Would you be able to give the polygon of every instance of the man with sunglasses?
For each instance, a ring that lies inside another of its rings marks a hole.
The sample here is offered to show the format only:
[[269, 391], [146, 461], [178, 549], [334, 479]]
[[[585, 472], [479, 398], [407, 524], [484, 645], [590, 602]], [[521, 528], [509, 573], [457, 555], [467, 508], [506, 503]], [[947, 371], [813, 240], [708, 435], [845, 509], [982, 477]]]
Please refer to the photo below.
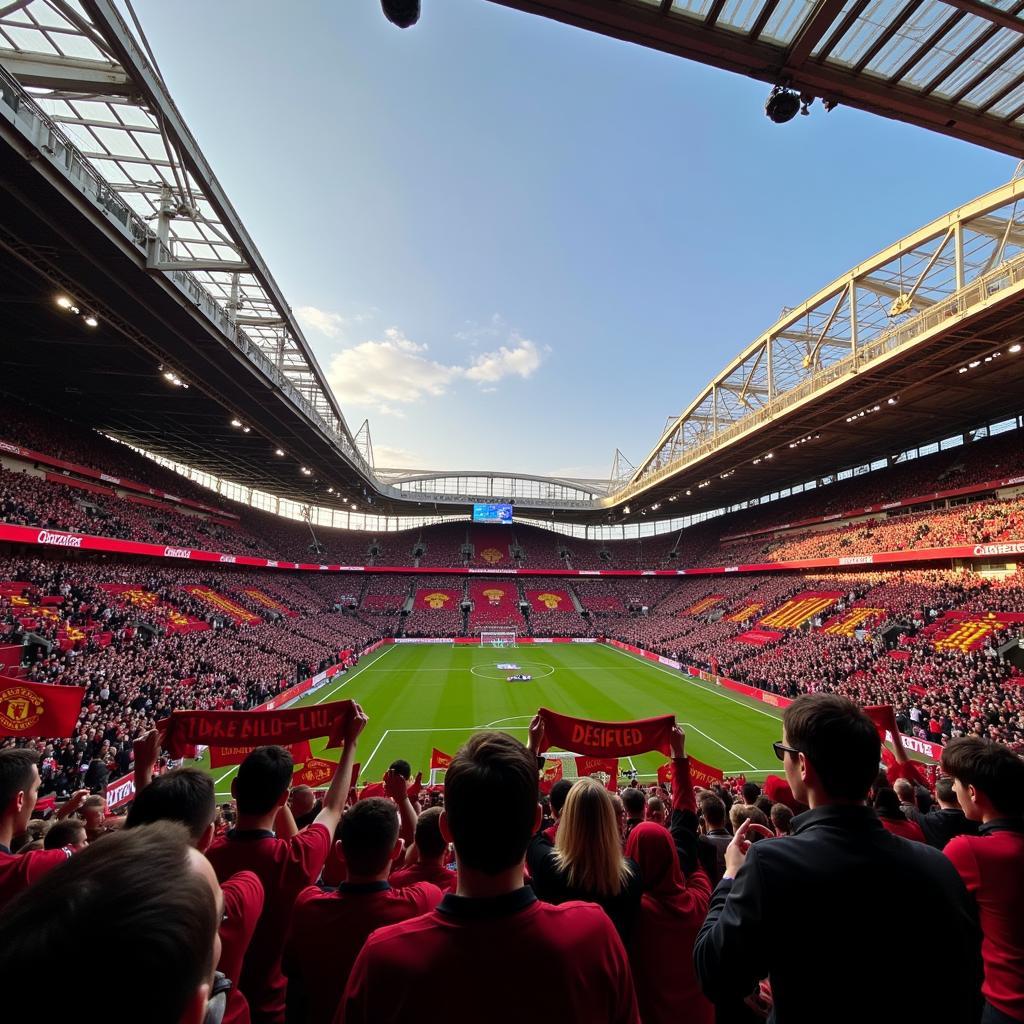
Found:
[[[938, 851], [887, 833], [865, 799], [879, 769], [880, 742], [873, 722], [849, 700], [827, 693], [799, 697], [783, 714], [783, 739], [773, 745], [795, 798], [811, 809], [793, 819], [793, 834], [752, 845], [760, 830], [748, 823], [740, 828], [726, 852], [726, 872], [716, 891], [694, 949], [696, 968], [706, 995], [715, 1003], [733, 1004], [749, 995], [760, 980], [770, 976], [774, 1001], [773, 1024], [904, 1021], [909, 1012], [926, 1016], [930, 1024], [970, 1024], [980, 1016], [980, 940], [976, 912], [960, 878]], [[876, 955], [887, 935], [900, 934], [899, 907], [914, 905], [914, 932], [938, 943], [943, 951], [943, 984], [907, 1008], [903, 978], [898, 971], [877, 971]]]

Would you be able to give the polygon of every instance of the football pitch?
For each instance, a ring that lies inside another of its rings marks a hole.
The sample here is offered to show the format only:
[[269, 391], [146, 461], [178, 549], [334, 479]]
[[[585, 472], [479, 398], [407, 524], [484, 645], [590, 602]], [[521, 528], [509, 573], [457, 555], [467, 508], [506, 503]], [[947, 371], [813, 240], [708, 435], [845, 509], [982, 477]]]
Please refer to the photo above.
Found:
[[[402, 757], [428, 778], [432, 747], [452, 755], [474, 731], [491, 728], [507, 732], [526, 742], [528, 724], [540, 705], [567, 715], [605, 721], [620, 721], [673, 713], [686, 730], [688, 754], [729, 774], [741, 773], [757, 778], [780, 769], [770, 745], [781, 736], [780, 712], [773, 708], [602, 644], [547, 644], [500, 648], [442, 644], [398, 644], [383, 646], [345, 674], [337, 676], [303, 698], [295, 706], [351, 698], [362, 705], [370, 720], [359, 741], [360, 783], [379, 780], [391, 761]], [[666, 760], [660, 753], [652, 753], [621, 759], [620, 768], [635, 768], [642, 780], [653, 781], [658, 766]], [[198, 763], [213, 775], [219, 799], [228, 797], [235, 768], [208, 769], [208, 754]], [[313, 754], [337, 761], [338, 751], [324, 751], [326, 739], [311, 742]], [[509, 674], [531, 674], [531, 681], [507, 682]], [[516, 665], [516, 669], [498, 669], [499, 664]]]

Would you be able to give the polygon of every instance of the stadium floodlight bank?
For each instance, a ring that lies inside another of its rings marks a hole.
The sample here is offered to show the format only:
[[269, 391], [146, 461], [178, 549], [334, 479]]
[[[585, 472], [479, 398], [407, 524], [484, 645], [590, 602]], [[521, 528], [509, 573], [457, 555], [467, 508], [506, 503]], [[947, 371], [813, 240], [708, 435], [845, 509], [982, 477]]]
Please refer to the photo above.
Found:
[[492, 631], [488, 632], [481, 632], [480, 637], [480, 642], [481, 646], [489, 646], [497, 648], [508, 647], [513, 647], [517, 645], [517, 635], [516, 631]]

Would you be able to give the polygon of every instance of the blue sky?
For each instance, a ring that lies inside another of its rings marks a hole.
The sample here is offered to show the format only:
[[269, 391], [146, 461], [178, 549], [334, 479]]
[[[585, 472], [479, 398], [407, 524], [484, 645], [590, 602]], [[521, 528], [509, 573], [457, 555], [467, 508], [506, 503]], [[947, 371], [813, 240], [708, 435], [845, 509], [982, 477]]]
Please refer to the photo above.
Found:
[[1010, 178], [1013, 159], [843, 107], [776, 127], [763, 116], [763, 84], [476, 0], [426, 0], [420, 25], [403, 32], [386, 23], [376, 0], [270, 2], [266, 0], [141, 0], [136, 7], [172, 94], [302, 323], [354, 429], [369, 416], [379, 465], [508, 470], [606, 477], [616, 446], [635, 462], [649, 450], [665, 425], [726, 362], [792, 305], [908, 231]]

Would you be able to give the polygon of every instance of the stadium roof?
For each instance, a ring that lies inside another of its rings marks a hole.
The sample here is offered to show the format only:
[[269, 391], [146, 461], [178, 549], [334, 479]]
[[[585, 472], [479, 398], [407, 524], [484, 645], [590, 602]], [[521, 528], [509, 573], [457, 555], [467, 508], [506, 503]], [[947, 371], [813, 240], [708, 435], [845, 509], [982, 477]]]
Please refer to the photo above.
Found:
[[1024, 1], [1009, 0], [987, 3], [982, 0], [491, 0], [501, 4], [752, 77], [773, 85], [784, 85], [831, 104], [843, 104], [911, 123], [1018, 157], [1024, 157]]
[[[1024, 332], [1024, 181], [1011, 182], [895, 242], [784, 315], [753, 342], [737, 338], [738, 356], [675, 418], [637, 468], [618, 457], [608, 481], [568, 480], [493, 471], [427, 472], [375, 470], [368, 423], [352, 433], [284, 298], [174, 105], [139, 29], [134, 33], [110, 0], [29, 0], [0, 7], [0, 183], [5, 193], [5, 215], [0, 225], [0, 339], [5, 347], [3, 388], [178, 462], [301, 502], [394, 515], [455, 514], [470, 501], [514, 498], [522, 513], [597, 524], [679, 516], [728, 505], [1020, 411], [1024, 364], [1009, 348]], [[649, 7], [605, 2], [588, 8]], [[59, 294], [77, 311], [55, 305]]]

